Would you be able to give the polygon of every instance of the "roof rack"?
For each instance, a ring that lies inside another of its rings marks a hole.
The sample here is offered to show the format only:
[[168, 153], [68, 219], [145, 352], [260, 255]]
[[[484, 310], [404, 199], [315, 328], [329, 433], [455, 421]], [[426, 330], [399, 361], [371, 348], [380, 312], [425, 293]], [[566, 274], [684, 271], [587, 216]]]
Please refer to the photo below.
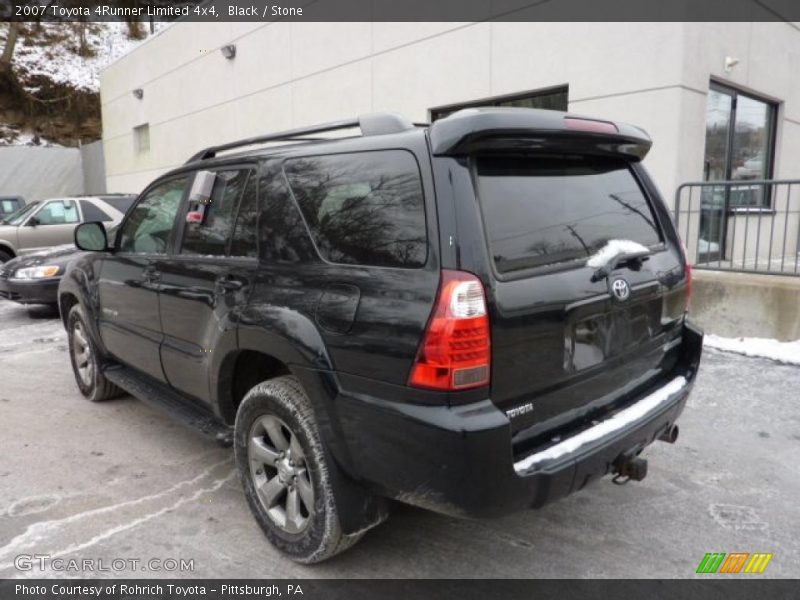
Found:
[[240, 147], [276, 141], [314, 141], [327, 138], [306, 138], [310, 135], [360, 127], [362, 136], [382, 135], [407, 131], [426, 124], [414, 124], [401, 114], [386, 112], [368, 114], [345, 120], [331, 122], [314, 126], [299, 128], [253, 137], [206, 148], [192, 156], [186, 163], [213, 158], [220, 152]]

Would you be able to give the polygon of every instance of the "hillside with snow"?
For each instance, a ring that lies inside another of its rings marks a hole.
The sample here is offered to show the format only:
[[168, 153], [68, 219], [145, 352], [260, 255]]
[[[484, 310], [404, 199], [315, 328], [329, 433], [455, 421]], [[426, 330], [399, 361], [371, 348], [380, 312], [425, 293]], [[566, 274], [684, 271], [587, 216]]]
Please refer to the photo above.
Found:
[[[135, 31], [126, 22], [104, 22], [100, 23], [21, 23], [11, 63], [13, 81], [0, 87], [0, 145], [76, 145], [93, 141], [100, 137], [99, 75], [104, 67], [128, 52], [151, 34], [149, 24], [140, 24]], [[0, 27], [0, 51], [5, 47], [10, 25], [3, 23]], [[155, 32], [165, 24], [155, 23]]]

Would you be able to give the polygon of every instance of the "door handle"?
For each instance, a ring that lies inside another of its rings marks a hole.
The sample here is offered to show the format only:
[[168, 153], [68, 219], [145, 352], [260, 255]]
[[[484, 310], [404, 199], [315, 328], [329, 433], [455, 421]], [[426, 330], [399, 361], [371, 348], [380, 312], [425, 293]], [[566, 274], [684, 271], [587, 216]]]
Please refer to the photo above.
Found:
[[215, 287], [223, 293], [226, 292], [232, 292], [237, 291], [244, 287], [245, 282], [231, 275], [227, 275], [218, 278], [215, 283]]
[[161, 273], [154, 266], [150, 265], [143, 270], [143, 277], [144, 281], [151, 283], [159, 281], [161, 277]]

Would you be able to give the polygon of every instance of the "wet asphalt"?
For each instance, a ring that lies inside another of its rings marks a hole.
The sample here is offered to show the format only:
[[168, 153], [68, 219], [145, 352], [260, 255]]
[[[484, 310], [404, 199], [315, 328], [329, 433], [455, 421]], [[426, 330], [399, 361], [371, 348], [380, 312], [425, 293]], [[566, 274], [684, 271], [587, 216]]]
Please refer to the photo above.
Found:
[[[644, 482], [618, 486], [605, 479], [568, 498], [539, 510], [490, 521], [463, 521], [396, 504], [391, 517], [348, 552], [324, 564], [311, 567], [295, 565], [270, 546], [251, 517], [234, 470], [232, 453], [128, 396], [96, 405], [82, 399], [74, 383], [67, 352], [66, 335], [56, 314], [0, 301], [0, 577], [234, 577], [238, 578], [353, 577], [500, 577], [572, 578], [577, 577], [691, 577], [706, 552], [770, 552], [775, 555], [762, 577], [800, 577], [800, 368], [707, 350], [694, 392], [680, 421], [681, 433], [677, 445], [656, 443], [645, 451], [650, 471]], [[47, 564], [43, 570], [23, 557], [37, 554], [64, 559], [58, 568]], [[71, 559], [95, 561], [84, 571], [67, 570]], [[182, 558], [191, 570], [163, 570]]]

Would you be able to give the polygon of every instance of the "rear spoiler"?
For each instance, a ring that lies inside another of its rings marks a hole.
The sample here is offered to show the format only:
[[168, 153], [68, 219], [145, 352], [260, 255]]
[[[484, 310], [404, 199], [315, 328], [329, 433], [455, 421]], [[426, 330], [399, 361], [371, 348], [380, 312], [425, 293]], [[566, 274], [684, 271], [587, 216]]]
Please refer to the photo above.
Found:
[[640, 128], [628, 124], [590, 118], [558, 111], [517, 108], [474, 108], [462, 110], [437, 121], [430, 127], [429, 134], [433, 155], [460, 155], [473, 153], [477, 151], [540, 151], [585, 153], [622, 156], [635, 160], [643, 160], [653, 143], [647, 133]]

